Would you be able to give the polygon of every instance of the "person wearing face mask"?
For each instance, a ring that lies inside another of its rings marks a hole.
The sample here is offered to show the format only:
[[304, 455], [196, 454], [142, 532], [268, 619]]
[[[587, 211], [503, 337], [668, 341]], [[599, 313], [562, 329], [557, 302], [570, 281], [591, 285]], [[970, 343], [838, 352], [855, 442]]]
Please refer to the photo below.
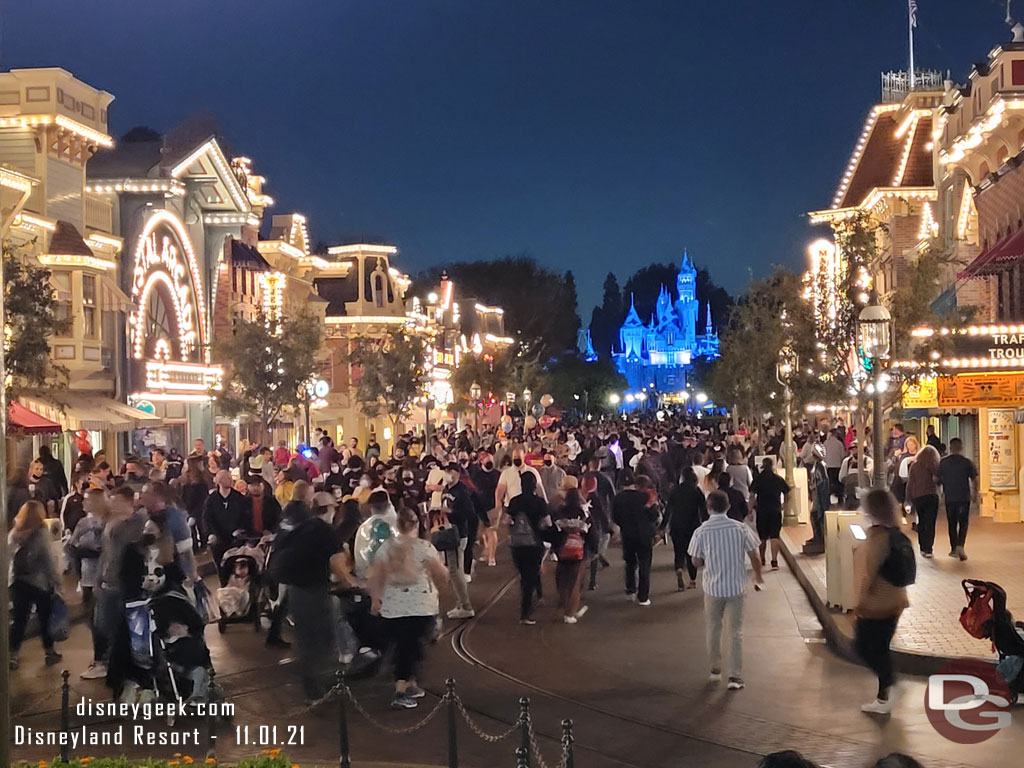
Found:
[[562, 488], [563, 482], [566, 476], [566, 472], [559, 466], [555, 462], [555, 455], [550, 451], [544, 451], [542, 465], [539, 470], [546, 498], [553, 503], [556, 496]]
[[247, 499], [233, 487], [233, 480], [229, 470], [220, 470], [215, 477], [216, 489], [207, 497], [202, 516], [202, 528], [206, 533], [212, 556], [219, 572], [221, 559], [225, 551], [230, 548], [234, 539], [249, 529], [251, 524]]
[[[442, 502], [445, 484], [445, 473], [443, 467], [448, 464], [437, 457], [432, 456], [422, 463], [427, 470], [425, 481], [425, 489], [429, 494], [429, 510], [437, 510], [442, 506]], [[436, 445], [435, 450], [443, 456], [443, 449]]]
[[537, 470], [525, 464], [523, 449], [515, 449], [512, 454], [512, 465], [501, 471], [496, 490], [496, 499], [503, 509], [507, 509], [510, 501], [522, 492], [521, 475], [528, 472], [534, 475], [536, 481], [537, 493], [546, 503], [548, 499], [544, 490], [541, 475]]
[[458, 530], [459, 542], [457, 549], [444, 554], [456, 600], [456, 607], [446, 613], [449, 619], [467, 619], [475, 616], [468, 593], [468, 580], [464, 571], [465, 555], [467, 547], [471, 519], [477, 515], [469, 490], [461, 480], [461, 467], [457, 464], [450, 464], [444, 471], [445, 490], [443, 494], [443, 507], [447, 513], [449, 523]]
[[342, 467], [339, 461], [333, 461], [325, 473], [323, 486], [324, 491], [333, 493], [335, 488], [341, 489], [342, 495], [345, 495], [345, 486], [346, 478], [342, 471]]
[[486, 562], [489, 567], [494, 567], [498, 539], [496, 505], [495, 498], [498, 482], [498, 478], [493, 459], [488, 452], [479, 452], [477, 461], [470, 466], [470, 476], [473, 482], [476, 505], [482, 526], [483, 555], [478, 562]]

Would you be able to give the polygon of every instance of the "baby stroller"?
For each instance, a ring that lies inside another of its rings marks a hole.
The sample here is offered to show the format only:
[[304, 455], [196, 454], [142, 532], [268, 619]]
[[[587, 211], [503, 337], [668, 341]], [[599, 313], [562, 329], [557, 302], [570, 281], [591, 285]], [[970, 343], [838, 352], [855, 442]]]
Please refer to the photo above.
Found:
[[1007, 610], [1005, 589], [994, 582], [965, 579], [961, 582], [969, 603], [961, 612], [960, 622], [968, 633], [980, 639], [989, 639], [999, 658], [997, 668], [1007, 682], [1010, 691], [1011, 703], [1017, 703], [1019, 695], [1024, 688], [1024, 622], [1015, 622], [1011, 613]]
[[159, 698], [170, 701], [194, 702], [198, 701], [223, 700], [222, 694], [215, 688], [211, 690], [210, 682], [212, 669], [210, 655], [203, 636], [204, 624], [188, 596], [179, 586], [168, 584], [157, 588], [150, 597], [128, 602], [126, 612], [132, 665], [135, 671], [122, 690], [120, 700], [144, 702]]
[[218, 621], [218, 628], [221, 633], [225, 632], [228, 624], [251, 622], [256, 632], [261, 630], [260, 613], [260, 605], [264, 572], [267, 556], [266, 549], [260, 540], [253, 539], [240, 542], [224, 553], [219, 570], [220, 579], [222, 586], [217, 590], [216, 599], [221, 615]]

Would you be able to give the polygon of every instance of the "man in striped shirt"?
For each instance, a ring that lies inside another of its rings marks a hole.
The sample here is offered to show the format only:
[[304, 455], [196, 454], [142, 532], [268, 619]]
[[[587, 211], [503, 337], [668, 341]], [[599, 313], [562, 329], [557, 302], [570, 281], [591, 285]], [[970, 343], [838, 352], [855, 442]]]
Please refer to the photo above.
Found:
[[750, 563], [754, 571], [755, 583], [762, 583], [760, 561], [757, 554], [760, 543], [750, 527], [727, 516], [729, 498], [719, 490], [707, 495], [707, 507], [710, 517], [695, 532], [687, 551], [696, 566], [703, 567], [703, 584], [707, 630], [707, 640], [711, 670], [709, 680], [720, 683], [722, 666], [721, 637], [724, 620], [728, 622], [729, 644], [729, 661], [728, 690], [738, 690], [744, 687], [742, 676], [742, 616], [747, 577], [746, 563]]

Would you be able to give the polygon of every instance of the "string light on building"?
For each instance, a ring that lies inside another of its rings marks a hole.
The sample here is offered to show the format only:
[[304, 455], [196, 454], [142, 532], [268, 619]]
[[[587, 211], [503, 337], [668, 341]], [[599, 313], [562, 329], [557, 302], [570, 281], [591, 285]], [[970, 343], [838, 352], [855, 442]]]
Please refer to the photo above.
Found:
[[926, 202], [923, 206], [920, 225], [918, 235], [918, 240], [929, 240], [938, 234], [938, 225], [934, 218], [931, 204]]

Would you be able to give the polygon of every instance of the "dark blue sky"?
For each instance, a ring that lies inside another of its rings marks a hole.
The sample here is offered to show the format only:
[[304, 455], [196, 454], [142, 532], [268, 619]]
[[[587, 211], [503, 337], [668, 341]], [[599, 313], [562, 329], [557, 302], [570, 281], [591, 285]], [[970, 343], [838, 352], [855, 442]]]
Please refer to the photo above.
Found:
[[[879, 96], [879, 71], [907, 66], [906, 0], [287, 0], [179, 0], [157, 3], [122, 0], [20, 0], [3, 4], [0, 67], [57, 66], [117, 96], [110, 113], [115, 137], [138, 123], [164, 130], [191, 114], [207, 110], [268, 181], [278, 214], [295, 210], [309, 215], [314, 241], [360, 235], [384, 238], [400, 247], [400, 266], [407, 271], [446, 261], [528, 252], [547, 265], [576, 272], [585, 323], [609, 269], [624, 279], [643, 263], [677, 260], [684, 249], [733, 293], [777, 262], [797, 267], [813, 234], [804, 213], [828, 204], [866, 112]], [[919, 0], [918, 66], [950, 69], [958, 80], [996, 43], [1007, 38], [1002, 0]]]

